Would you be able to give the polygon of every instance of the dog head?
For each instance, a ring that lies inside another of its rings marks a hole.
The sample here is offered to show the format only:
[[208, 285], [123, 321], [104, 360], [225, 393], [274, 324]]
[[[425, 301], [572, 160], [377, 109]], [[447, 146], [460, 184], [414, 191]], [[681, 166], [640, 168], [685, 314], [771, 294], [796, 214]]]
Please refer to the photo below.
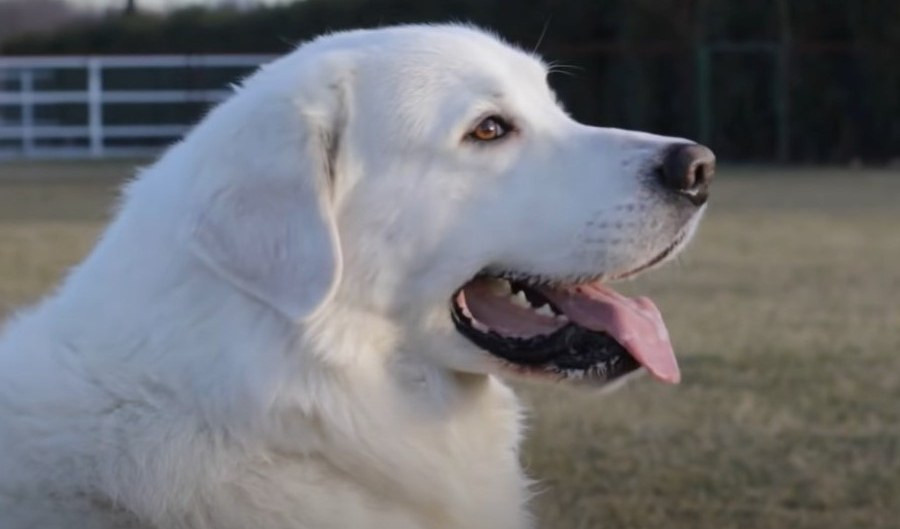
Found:
[[[185, 238], [193, 253], [223, 279], [301, 326], [316, 325], [343, 311], [384, 321], [391, 329], [395, 348], [446, 368], [476, 373], [514, 373], [605, 382], [644, 366], [659, 378], [676, 382], [679, 372], [659, 313], [649, 300], [623, 298], [605, 284], [655, 266], [677, 254], [690, 239], [703, 212], [714, 162], [711, 151], [686, 140], [578, 124], [564, 112], [546, 81], [547, 70], [540, 60], [475, 29], [459, 26], [408, 26], [334, 34], [307, 44], [252, 76], [233, 99], [215, 110], [188, 141], [203, 157], [213, 157]], [[342, 333], [366, 332], [347, 327]]]

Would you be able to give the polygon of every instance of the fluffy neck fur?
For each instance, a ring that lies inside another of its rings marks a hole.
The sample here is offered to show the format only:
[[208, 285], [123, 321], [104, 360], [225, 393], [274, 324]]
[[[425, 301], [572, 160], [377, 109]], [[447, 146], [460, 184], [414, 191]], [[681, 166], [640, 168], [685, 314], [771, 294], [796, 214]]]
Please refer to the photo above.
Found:
[[[0, 508], [13, 528], [39, 523], [44, 528], [67, 527], [76, 516], [85, 528], [152, 527], [180, 528], [461, 527], [524, 527], [522, 478], [515, 454], [519, 438], [519, 411], [512, 393], [493, 377], [457, 375], [396, 348], [391, 334], [375, 335], [374, 315], [356, 312], [341, 289], [327, 307], [306, 325], [297, 325], [211, 274], [185, 252], [171, 251], [174, 225], [160, 220], [166, 214], [126, 200], [122, 210], [89, 258], [72, 273], [58, 293], [8, 327], [0, 355], [0, 406], [16, 412], [0, 434], [0, 461], [7, 475], [22, 477], [12, 488], [0, 489]], [[144, 197], [161, 191], [154, 179], [173, 174], [166, 165], [186, 166], [178, 147], [135, 182]], [[352, 363], [328, 355], [337, 348], [358, 353]], [[50, 502], [40, 520], [33, 520], [36, 502]], [[51, 482], [30, 482], [32, 476], [59, 476]], [[324, 509], [327, 504], [347, 506], [339, 512]]]

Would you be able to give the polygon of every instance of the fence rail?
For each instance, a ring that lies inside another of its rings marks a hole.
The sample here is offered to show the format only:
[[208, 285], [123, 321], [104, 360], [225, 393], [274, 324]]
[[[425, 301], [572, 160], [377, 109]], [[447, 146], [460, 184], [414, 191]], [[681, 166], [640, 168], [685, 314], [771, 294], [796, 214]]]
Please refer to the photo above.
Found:
[[[199, 112], [230, 95], [228, 84], [273, 57], [266, 55], [194, 55], [186, 56], [10, 57], [0, 57], [0, 158], [95, 158], [153, 154], [185, 133]], [[124, 87], [108, 88], [108, 76], [136, 71], [152, 72], [152, 76], [136, 76], [134, 82], [126, 82]], [[158, 116], [166, 106], [170, 107], [168, 114], [177, 116], [176, 122], [161, 122], [157, 119], [148, 120], [148, 112]], [[176, 106], [194, 103], [194, 111], [172, 111]], [[121, 111], [128, 105], [145, 107], [143, 112]], [[107, 117], [118, 107], [117, 118], [114, 122]], [[197, 77], [204, 81], [203, 86], [196, 86]], [[158, 86], [166, 82], [183, 86]]]

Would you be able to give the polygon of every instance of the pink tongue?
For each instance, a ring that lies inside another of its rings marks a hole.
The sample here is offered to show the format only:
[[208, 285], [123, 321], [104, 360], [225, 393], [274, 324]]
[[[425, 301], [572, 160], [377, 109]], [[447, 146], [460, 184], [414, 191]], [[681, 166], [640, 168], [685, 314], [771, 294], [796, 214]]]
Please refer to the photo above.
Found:
[[550, 334], [564, 325], [553, 318], [538, 314], [531, 310], [510, 303], [506, 295], [495, 295], [491, 289], [491, 281], [476, 279], [468, 284], [460, 293], [457, 301], [461, 306], [465, 306], [478, 321], [489, 323], [490, 328], [504, 335], [525, 338], [542, 334]]
[[667, 330], [659, 311], [653, 302], [647, 297], [628, 298], [599, 283], [593, 283], [568, 288], [564, 290], [541, 288], [541, 293], [549, 299], [572, 320], [583, 327], [609, 334], [618, 342], [639, 362], [658, 379], [665, 382], [676, 383], [680, 382], [680, 373]]

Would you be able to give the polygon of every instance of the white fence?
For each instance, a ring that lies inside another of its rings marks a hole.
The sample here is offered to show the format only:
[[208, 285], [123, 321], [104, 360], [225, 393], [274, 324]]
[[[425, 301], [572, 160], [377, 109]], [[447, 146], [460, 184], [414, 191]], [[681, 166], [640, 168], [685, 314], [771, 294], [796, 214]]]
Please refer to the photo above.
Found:
[[235, 82], [271, 57], [260, 55], [203, 55], [199, 56], [108, 56], [86, 57], [0, 57], [0, 158], [94, 158], [149, 155], [179, 138], [205, 109], [230, 94], [229, 83]]

